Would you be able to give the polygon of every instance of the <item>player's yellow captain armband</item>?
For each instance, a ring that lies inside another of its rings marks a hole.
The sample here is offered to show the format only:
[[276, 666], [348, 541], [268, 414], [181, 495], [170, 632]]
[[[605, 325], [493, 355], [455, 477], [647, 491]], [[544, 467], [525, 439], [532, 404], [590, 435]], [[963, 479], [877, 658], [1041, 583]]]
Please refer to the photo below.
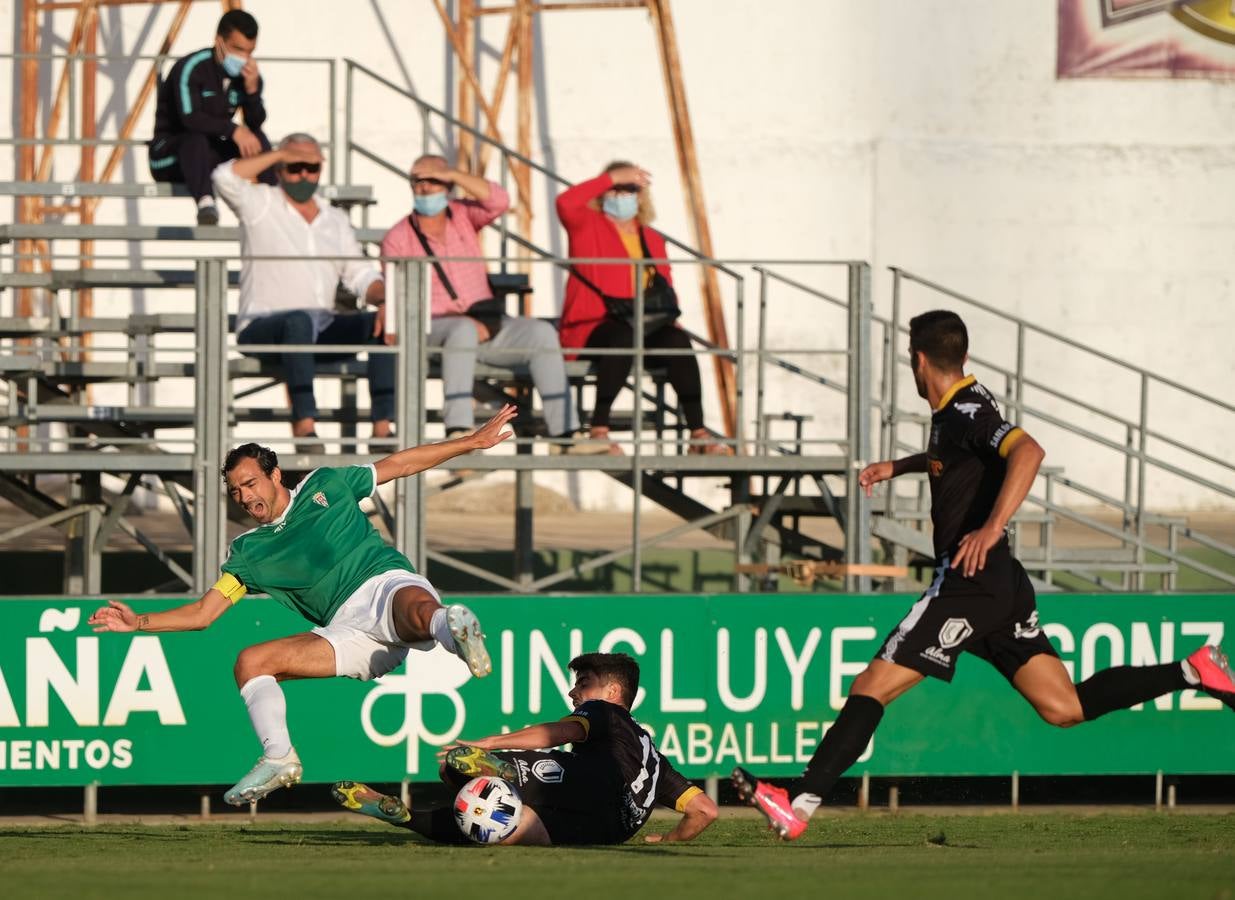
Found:
[[230, 573], [224, 573], [213, 586], [213, 589], [218, 591], [224, 595], [233, 605], [245, 596], [247, 592], [247, 588], [235, 576]]
[[590, 734], [590, 723], [586, 716], [576, 715], [571, 715], [563, 718], [561, 721], [566, 722], [575, 722], [579, 724], [584, 728], [585, 736], [584, 741]]
[[691, 786], [678, 798], [675, 804], [675, 810], [680, 813], [684, 813], [688, 804], [699, 794], [703, 792], [697, 786]]
[[1013, 427], [1002, 439], [998, 446], [998, 452], [1001, 458], [1006, 458], [1012, 448], [1026, 434], [1020, 427]]

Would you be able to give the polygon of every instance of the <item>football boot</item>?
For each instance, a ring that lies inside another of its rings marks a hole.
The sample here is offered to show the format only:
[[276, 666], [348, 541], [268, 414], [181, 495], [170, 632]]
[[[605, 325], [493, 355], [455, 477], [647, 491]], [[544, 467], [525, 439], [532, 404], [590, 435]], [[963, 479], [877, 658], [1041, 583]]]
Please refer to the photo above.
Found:
[[791, 802], [786, 790], [758, 780], [746, 770], [736, 766], [731, 776], [731, 780], [741, 800], [757, 809], [764, 815], [769, 827], [783, 840], [795, 840], [805, 832], [808, 823], [798, 818], [792, 808]]

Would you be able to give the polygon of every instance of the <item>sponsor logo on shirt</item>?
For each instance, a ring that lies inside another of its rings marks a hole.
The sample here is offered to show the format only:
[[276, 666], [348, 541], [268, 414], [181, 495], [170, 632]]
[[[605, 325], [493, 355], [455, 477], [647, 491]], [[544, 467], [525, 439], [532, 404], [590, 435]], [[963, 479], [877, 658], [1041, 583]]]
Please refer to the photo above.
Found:
[[1015, 623], [1014, 628], [1014, 637], [1017, 639], [1035, 639], [1041, 632], [1038, 617], [1038, 611], [1034, 610], [1023, 625], [1020, 623]]
[[957, 411], [969, 417], [971, 421], [975, 419], [976, 413], [982, 408], [982, 404], [975, 402], [967, 402], [965, 403], [956, 403], [955, 407]]
[[922, 652], [920, 656], [941, 666], [948, 667], [952, 665], [952, 657], [935, 646], [931, 646]]
[[312, 501], [324, 508], [328, 508], [329, 504], [325, 495], [321, 490], [313, 494]]
[[1003, 423], [996, 431], [992, 437], [990, 444], [991, 448], [997, 449], [1005, 436], [1011, 431], [1014, 426], [1010, 423]]

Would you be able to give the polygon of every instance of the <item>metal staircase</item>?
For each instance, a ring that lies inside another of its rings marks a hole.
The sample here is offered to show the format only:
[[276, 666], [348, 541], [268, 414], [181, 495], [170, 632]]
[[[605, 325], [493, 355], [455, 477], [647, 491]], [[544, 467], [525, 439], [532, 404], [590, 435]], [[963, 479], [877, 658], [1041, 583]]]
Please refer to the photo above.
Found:
[[[1205, 443], [1235, 419], [1235, 405], [1093, 348], [904, 269], [892, 268], [891, 319], [881, 321], [885, 335], [901, 345], [885, 343], [879, 406], [882, 414], [881, 457], [889, 458], [919, 451], [925, 446], [929, 422], [916, 398], [912, 411], [902, 400], [902, 386], [913, 386], [905, 351], [911, 314], [944, 305], [983, 322], [980, 338], [972, 339], [971, 368], [1004, 405], [1007, 418], [1031, 432], [1047, 448], [1048, 460], [1013, 525], [1013, 549], [1041, 587], [1107, 590], [1206, 589], [1235, 587], [1235, 547], [1191, 525], [1187, 514], [1162, 514], [1172, 501], [1162, 498], [1172, 487], [1189, 491], [1196, 506], [1228, 504], [1235, 499], [1235, 464]], [[926, 527], [929, 498], [921, 478], [917, 486], [884, 492], [875, 502], [872, 533], [895, 559], [932, 554]], [[1066, 354], [1068, 371], [1095, 372], [1096, 381], [1053, 381]], [[1129, 390], [1112, 394], [1108, 386], [1122, 377]], [[1186, 405], [1193, 412], [1190, 419], [1171, 414]], [[1068, 529], [1071, 538], [1064, 544], [1058, 532]], [[1057, 444], [1067, 448], [1062, 454], [1051, 451]]]

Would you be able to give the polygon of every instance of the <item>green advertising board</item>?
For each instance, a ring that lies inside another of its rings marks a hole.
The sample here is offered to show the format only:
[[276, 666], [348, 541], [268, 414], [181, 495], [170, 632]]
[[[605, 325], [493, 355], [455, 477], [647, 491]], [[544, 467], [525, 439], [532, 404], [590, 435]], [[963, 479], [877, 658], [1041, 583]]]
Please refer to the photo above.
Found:
[[[494, 662], [493, 676], [477, 681], [446, 651], [413, 652], [404, 666], [379, 681], [363, 683], [342, 679], [286, 683], [291, 734], [305, 765], [305, 781], [433, 779], [436, 746], [561, 716], [568, 712], [569, 661], [574, 654], [598, 649], [629, 652], [641, 662], [642, 684], [635, 715], [654, 734], [663, 752], [691, 777], [725, 774], [737, 763], [769, 776], [799, 772], [838, 710], [850, 683], [915, 598], [889, 595], [642, 595], [644, 596], [465, 597], [485, 625]], [[308, 629], [306, 623], [271, 600], [246, 598], [205, 632], [156, 635], [93, 634], [84, 622], [100, 600], [0, 599], [0, 786], [108, 784], [221, 784], [234, 782], [260, 754], [231, 673], [237, 652], [247, 645]], [[1230, 755], [1204, 750], [1235, 745], [1235, 714], [1205, 695], [1186, 690], [1066, 731], [1046, 726], [996, 672], [978, 658], [965, 657], [951, 686], [929, 680], [891, 706], [869, 749], [852, 771], [881, 775], [1106, 774], [1165, 772], [1181, 774], [1235, 771]], [[1113, 664], [1141, 665], [1179, 659], [1204, 642], [1220, 641], [1235, 622], [1235, 602], [1228, 595], [1056, 595], [1039, 598], [1044, 627], [1076, 680]], [[138, 598], [132, 602], [139, 611], [166, 608], [185, 601]]]

